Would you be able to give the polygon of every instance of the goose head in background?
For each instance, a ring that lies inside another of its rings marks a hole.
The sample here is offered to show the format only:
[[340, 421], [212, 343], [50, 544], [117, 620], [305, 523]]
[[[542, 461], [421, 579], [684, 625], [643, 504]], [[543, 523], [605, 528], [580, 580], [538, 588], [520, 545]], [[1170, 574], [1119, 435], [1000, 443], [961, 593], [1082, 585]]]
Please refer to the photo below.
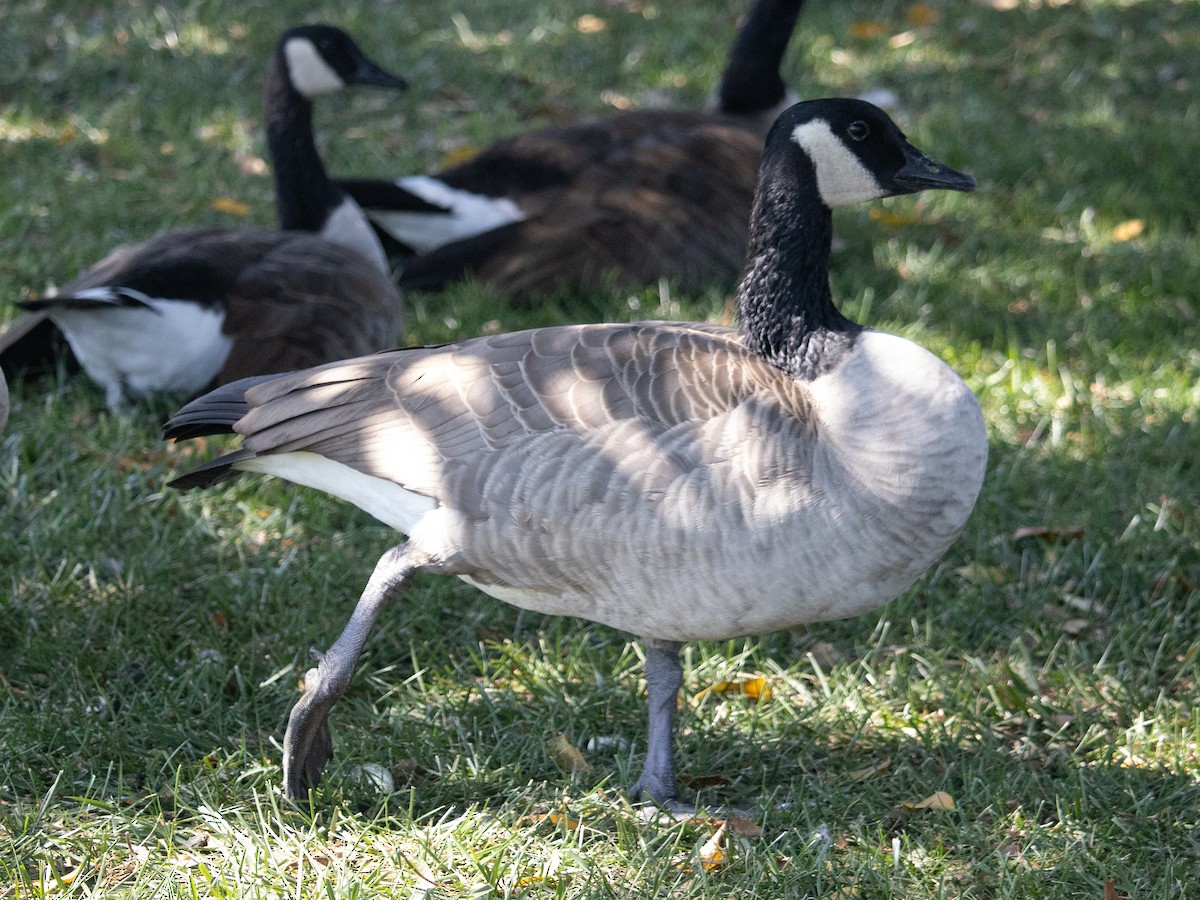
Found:
[[757, 0], [735, 41], [713, 112], [630, 109], [599, 119], [526, 132], [498, 142], [475, 157], [432, 175], [408, 176], [396, 180], [344, 179], [340, 182], [382, 232], [408, 253], [400, 272], [401, 289], [439, 290], [464, 277], [473, 276], [491, 291], [512, 299], [572, 286], [595, 288], [614, 280], [623, 287], [637, 287], [670, 278], [683, 290], [697, 291], [715, 282], [733, 286], [744, 256], [750, 210], [763, 135], [790, 96], [780, 76], [780, 66], [803, 0]]
[[[399, 295], [380, 245], [361, 210], [326, 176], [312, 134], [312, 100], [354, 84], [399, 89], [407, 83], [374, 64], [344, 31], [329, 25], [306, 25], [283, 32], [268, 63], [264, 92], [264, 112], [281, 230], [208, 228], [169, 232], [133, 246], [119, 248], [49, 298], [21, 303], [33, 315], [45, 315], [65, 336], [75, 358], [92, 379], [104, 387], [110, 409], [161, 390], [193, 395], [211, 385], [250, 375], [288, 370], [395, 346], [402, 326]], [[24, 351], [17, 340], [0, 345], [0, 356]], [[30, 323], [18, 321], [16, 328], [29, 330]]]
[[739, 292], [740, 329], [698, 323], [652, 322], [553, 327], [378, 354], [282, 376], [268, 376], [226, 385], [184, 407], [166, 426], [172, 439], [235, 431], [243, 446], [172, 481], [182, 490], [217, 483], [244, 471], [270, 474], [338, 496], [408, 536], [378, 562], [344, 632], [305, 677], [305, 692], [293, 709], [284, 742], [284, 788], [293, 798], [317, 781], [332, 752], [327, 714], [350, 682], [368, 636], [386, 603], [402, 595], [417, 571], [452, 574], [521, 609], [588, 619], [640, 636], [645, 641], [650, 732], [644, 768], [630, 793], [669, 806], [676, 804], [671, 727], [683, 674], [677, 652], [686, 640], [731, 638], [853, 615], [881, 606], [909, 587], [956, 539], [973, 508], [984, 474], [988, 441], [979, 404], [965, 383], [941, 360], [911, 341], [865, 328], [842, 315], [832, 300], [828, 276], [833, 207], [928, 189], [973, 190], [974, 181], [917, 151], [884, 112], [859, 100], [823, 100], [798, 104], [781, 115], [767, 139], [750, 227], [752, 237]]
[[328, 177], [314, 143], [312, 121], [313, 99], [354, 86], [369, 86], [390, 89], [407, 89], [407, 82], [375, 65], [342, 29], [319, 24], [296, 27], [283, 33], [270, 60], [264, 84], [264, 106], [267, 140], [275, 175], [278, 224], [281, 229], [312, 231], [331, 241], [348, 246], [371, 258], [385, 272], [391, 273], [384, 251], [361, 208]]

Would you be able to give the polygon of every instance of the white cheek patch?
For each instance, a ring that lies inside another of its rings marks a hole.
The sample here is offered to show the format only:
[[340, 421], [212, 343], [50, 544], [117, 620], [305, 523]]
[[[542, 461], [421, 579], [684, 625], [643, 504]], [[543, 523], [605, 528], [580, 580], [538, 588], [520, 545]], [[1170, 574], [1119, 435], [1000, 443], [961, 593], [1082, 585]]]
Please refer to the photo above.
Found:
[[835, 208], [881, 198], [887, 194], [857, 156], [833, 133], [825, 121], [813, 120], [797, 126], [793, 133], [793, 138], [809, 157], [816, 171], [818, 190], [826, 207]]
[[311, 41], [305, 38], [293, 38], [285, 44], [284, 53], [291, 82], [298, 92], [309, 98], [338, 91], [345, 87], [345, 83], [332, 67], [323, 59]]

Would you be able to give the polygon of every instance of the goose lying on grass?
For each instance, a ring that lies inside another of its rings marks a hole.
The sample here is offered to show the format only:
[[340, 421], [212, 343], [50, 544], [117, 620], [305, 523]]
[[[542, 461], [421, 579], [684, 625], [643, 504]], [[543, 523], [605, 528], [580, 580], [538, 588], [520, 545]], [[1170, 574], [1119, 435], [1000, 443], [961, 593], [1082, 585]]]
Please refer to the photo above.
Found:
[[640, 636], [645, 641], [650, 724], [645, 766], [630, 794], [666, 805], [675, 802], [671, 723], [682, 678], [678, 653], [683, 641], [732, 638], [863, 613], [899, 595], [956, 540], [982, 486], [988, 441], [979, 404], [963, 381], [939, 359], [913, 342], [862, 327], [844, 317], [833, 304], [828, 277], [833, 207], [929, 189], [971, 191], [974, 181], [917, 151], [882, 110], [859, 100], [822, 100], [796, 104], [781, 115], [767, 138], [752, 218], [750, 248], [738, 295], [740, 329], [672, 321], [554, 327], [468, 340], [442, 347], [393, 351], [282, 376], [249, 379], [220, 388], [188, 405], [167, 423], [166, 435], [178, 439], [230, 431], [243, 435], [242, 447], [174, 480], [181, 490], [215, 484], [244, 471], [272, 474], [341, 497], [409, 537], [381, 557], [342, 635], [305, 676], [305, 692], [291, 713], [284, 744], [284, 788], [294, 798], [317, 781], [332, 752], [327, 715], [347, 687], [366, 640], [385, 603], [403, 594], [418, 570], [456, 575], [489, 594], [526, 609], [585, 618]]
[[695, 292], [717, 281], [732, 287], [745, 255], [748, 222], [763, 139], [775, 116], [792, 100], [778, 72], [803, 0], [758, 0], [734, 43], [712, 113], [651, 109], [626, 111], [589, 121], [531, 131], [498, 142], [473, 158], [431, 176], [411, 176], [395, 180], [347, 179], [340, 182], [383, 232], [415, 254], [401, 267], [400, 289], [439, 290], [471, 273], [494, 292], [511, 298], [567, 286], [597, 287], [611, 278], [626, 286], [653, 284], [661, 277], [675, 278], [681, 288]]
[[[280, 230], [204, 228], [165, 233], [137, 245], [119, 248], [49, 298], [20, 304], [34, 315], [45, 315], [64, 334], [79, 364], [105, 390], [110, 409], [161, 390], [193, 395], [212, 385], [254, 374], [285, 371], [394, 346], [401, 330], [400, 300], [383, 249], [361, 210], [327, 177], [315, 147], [312, 131], [312, 98], [356, 84], [401, 89], [406, 82], [374, 65], [344, 31], [325, 24], [294, 28], [281, 35], [267, 71], [264, 94], [267, 138], [275, 176]], [[44, 333], [23, 321], [11, 340], [0, 344], [13, 358], [32, 356], [16, 342], [17, 333], [49, 350]]]

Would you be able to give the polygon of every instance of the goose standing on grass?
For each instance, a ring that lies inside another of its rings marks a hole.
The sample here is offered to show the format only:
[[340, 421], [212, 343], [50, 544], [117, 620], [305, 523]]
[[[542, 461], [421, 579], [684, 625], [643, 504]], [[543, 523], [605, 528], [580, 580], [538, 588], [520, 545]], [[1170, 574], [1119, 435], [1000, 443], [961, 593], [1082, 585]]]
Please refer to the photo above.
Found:
[[530, 293], [545, 293], [563, 285], [595, 288], [611, 278], [627, 288], [655, 283], [662, 277], [675, 279], [680, 288], [694, 292], [715, 282], [733, 285], [744, 259], [749, 218], [763, 138], [775, 117], [795, 98], [790, 96], [778, 72], [803, 0], [758, 0], [735, 42], [718, 94], [716, 113], [645, 110], [625, 111], [599, 120], [533, 131], [499, 142], [473, 158], [434, 175], [406, 177], [395, 181], [347, 179], [340, 182], [384, 233], [416, 255], [401, 267], [400, 289], [439, 290], [471, 273], [492, 291], [511, 298]]
[[167, 233], [112, 253], [50, 298], [20, 304], [34, 314], [43, 314], [63, 332], [77, 360], [92, 379], [104, 387], [110, 409], [160, 390], [194, 395], [212, 385], [254, 374], [286, 371], [395, 346], [401, 327], [400, 301], [383, 249], [361, 210], [327, 176], [316, 149], [312, 129], [312, 98], [358, 84], [400, 89], [407, 83], [371, 62], [345, 32], [326, 24], [289, 29], [280, 37], [268, 67], [264, 90], [267, 141], [275, 176], [279, 230], [204, 228]]
[[650, 732], [644, 768], [631, 794], [673, 805], [672, 720], [682, 679], [678, 651], [684, 641], [729, 638], [853, 615], [878, 607], [904, 591], [957, 538], [973, 507], [983, 476], [988, 444], [979, 404], [965, 383], [942, 361], [913, 342], [862, 327], [842, 316], [832, 301], [828, 273], [833, 207], [929, 189], [971, 191], [974, 181], [918, 152], [882, 110], [860, 100], [822, 100], [797, 104], [782, 114], [767, 139], [751, 224], [751, 242], [738, 295], [741, 329], [670, 321], [554, 327], [480, 338], [438, 348], [402, 350], [225, 386], [185, 406], [167, 425], [166, 436], [178, 439], [231, 431], [243, 436], [242, 447], [174, 480], [182, 490], [217, 483], [244, 471], [269, 473], [341, 497], [409, 536], [380, 559], [342, 636], [305, 677], [305, 692], [291, 713], [284, 744], [284, 786], [292, 798], [317, 781], [332, 752], [327, 715], [346, 688], [384, 603], [403, 594], [418, 570], [456, 575], [494, 597], [537, 612], [578, 616], [639, 635], [645, 640]]

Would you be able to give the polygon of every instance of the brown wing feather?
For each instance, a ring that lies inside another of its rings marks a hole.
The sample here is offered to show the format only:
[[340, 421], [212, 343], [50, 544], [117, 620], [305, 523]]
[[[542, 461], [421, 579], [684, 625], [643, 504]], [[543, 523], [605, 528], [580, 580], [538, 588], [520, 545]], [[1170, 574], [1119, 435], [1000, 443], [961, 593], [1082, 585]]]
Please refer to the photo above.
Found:
[[246, 266], [235, 282], [226, 301], [225, 332], [235, 339], [228, 359], [217, 380], [222, 384], [252, 374], [292, 371], [333, 360], [358, 356], [395, 345], [402, 329], [400, 297], [391, 279], [364, 257], [346, 248], [314, 236], [280, 232], [277, 240], [252, 265]]
[[648, 284], [661, 277], [675, 278], [685, 290], [699, 290], [713, 282], [728, 283], [735, 279], [743, 262], [762, 139], [740, 120], [703, 114], [640, 110], [595, 123], [529, 133], [501, 143], [487, 153], [441, 175], [451, 185], [484, 193], [494, 193], [504, 167], [534, 166], [557, 173], [547, 184], [505, 184], [506, 190], [528, 217], [497, 253], [475, 264], [474, 274], [493, 289], [508, 295], [550, 290], [567, 279], [594, 288], [612, 276], [622, 285]]

